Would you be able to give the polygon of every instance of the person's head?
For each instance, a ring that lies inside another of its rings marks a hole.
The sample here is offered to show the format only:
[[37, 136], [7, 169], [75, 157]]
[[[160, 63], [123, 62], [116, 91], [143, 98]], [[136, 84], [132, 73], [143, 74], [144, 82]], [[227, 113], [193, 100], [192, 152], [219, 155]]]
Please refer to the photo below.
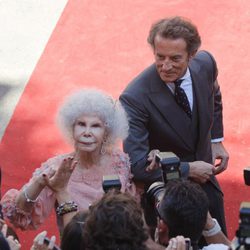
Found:
[[101, 91], [92, 89], [85, 89], [77, 92], [67, 98], [58, 113], [58, 124], [64, 135], [71, 143], [75, 145], [76, 150], [93, 153], [93, 152], [104, 153], [112, 147], [118, 139], [125, 139], [128, 132], [128, 123], [126, 114], [122, 106], [118, 101], [114, 101], [112, 97]]
[[168, 229], [168, 234], [169, 238], [179, 235], [190, 238], [192, 242], [197, 242], [201, 236], [203, 230], [206, 223], [207, 215], [209, 206], [208, 199], [206, 194], [199, 185], [186, 180], [168, 181], [164, 195], [158, 207], [158, 211], [162, 220], [166, 225]]
[[170, 18], [162, 19], [152, 25], [149, 34], [147, 41], [151, 46], [153, 50], [155, 58], [156, 66], [158, 72], [162, 80], [167, 83], [172, 82], [182, 77], [185, 73], [187, 69], [189, 60], [193, 57], [199, 48], [201, 44], [201, 40], [197, 28], [190, 21], [182, 17], [174, 17]]
[[79, 211], [66, 226], [63, 231], [61, 242], [61, 250], [72, 250], [70, 249], [78, 250], [82, 249], [83, 250], [85, 249], [85, 246], [83, 236], [83, 230], [85, 221], [87, 217], [88, 213], [87, 211]]
[[101, 200], [94, 204], [90, 208], [90, 213], [86, 221], [85, 228], [85, 236], [87, 249], [97, 250], [143, 250], [147, 249], [145, 244], [148, 238], [148, 234], [144, 226], [143, 214], [141, 209], [136, 200], [130, 195], [126, 193], [122, 193], [112, 190], [103, 196]]

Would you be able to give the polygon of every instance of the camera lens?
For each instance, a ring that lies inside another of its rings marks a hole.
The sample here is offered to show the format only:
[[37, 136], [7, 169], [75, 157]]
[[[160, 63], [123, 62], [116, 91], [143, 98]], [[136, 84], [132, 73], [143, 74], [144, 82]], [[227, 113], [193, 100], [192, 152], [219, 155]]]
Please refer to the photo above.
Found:
[[162, 182], [153, 182], [155, 183], [151, 184], [147, 191], [147, 195], [148, 199], [152, 201], [152, 202], [158, 204], [156, 203], [160, 202], [164, 194], [165, 188], [165, 184]]

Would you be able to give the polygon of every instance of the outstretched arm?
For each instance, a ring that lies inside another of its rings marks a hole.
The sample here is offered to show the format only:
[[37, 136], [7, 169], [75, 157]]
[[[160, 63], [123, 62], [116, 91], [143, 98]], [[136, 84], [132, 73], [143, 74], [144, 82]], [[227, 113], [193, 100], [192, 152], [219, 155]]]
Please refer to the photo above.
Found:
[[78, 162], [73, 159], [75, 158], [71, 156], [64, 158], [59, 167], [53, 176], [49, 176], [45, 175], [44, 177], [44, 181], [47, 186], [55, 192], [57, 201], [61, 209], [58, 209], [57, 213], [63, 217], [63, 221], [64, 227], [70, 221], [77, 211], [77, 204], [71, 199], [70, 195], [67, 190], [68, 183], [72, 173], [75, 168]]

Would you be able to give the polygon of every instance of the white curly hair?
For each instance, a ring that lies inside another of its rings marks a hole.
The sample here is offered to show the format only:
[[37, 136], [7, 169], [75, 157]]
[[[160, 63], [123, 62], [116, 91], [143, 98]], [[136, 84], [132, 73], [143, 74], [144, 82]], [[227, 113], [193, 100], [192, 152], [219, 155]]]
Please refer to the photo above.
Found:
[[105, 139], [105, 143], [107, 147], [115, 144], [119, 138], [122, 140], [126, 138], [128, 134], [128, 127], [129, 129], [127, 114], [122, 106], [119, 101], [115, 101], [111, 96], [104, 92], [96, 89], [82, 89], [71, 95], [67, 97], [62, 105], [59, 109], [57, 116], [57, 124], [65, 138], [72, 144], [74, 144], [73, 133], [73, 128], [76, 121], [80, 116], [85, 115], [97, 115], [104, 123], [106, 130], [107, 136]]

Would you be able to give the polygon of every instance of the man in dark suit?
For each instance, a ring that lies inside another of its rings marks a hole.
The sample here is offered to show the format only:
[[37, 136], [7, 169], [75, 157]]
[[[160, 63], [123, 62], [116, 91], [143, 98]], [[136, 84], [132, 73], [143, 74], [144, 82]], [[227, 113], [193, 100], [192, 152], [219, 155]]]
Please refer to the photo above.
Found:
[[217, 80], [217, 70], [216, 63], [211, 54], [205, 51], [198, 51], [201, 41], [196, 27], [189, 21], [180, 17], [174, 17], [161, 20], [152, 26], [148, 37], [148, 42], [152, 47], [155, 58], [155, 63], [147, 68], [130, 83], [120, 96], [120, 101], [128, 113], [130, 124], [129, 136], [124, 142], [124, 149], [130, 156], [135, 181], [141, 182], [147, 187], [153, 182], [161, 180], [161, 171], [159, 165], [155, 160], [155, 154], [159, 152], [170, 151], [175, 153], [181, 160], [181, 175], [199, 183], [206, 192], [210, 202], [210, 211], [213, 217], [217, 219], [226, 234], [226, 228], [224, 215], [223, 194], [215, 176], [226, 169], [229, 157], [222, 143], [223, 138], [222, 106], [220, 89]]

